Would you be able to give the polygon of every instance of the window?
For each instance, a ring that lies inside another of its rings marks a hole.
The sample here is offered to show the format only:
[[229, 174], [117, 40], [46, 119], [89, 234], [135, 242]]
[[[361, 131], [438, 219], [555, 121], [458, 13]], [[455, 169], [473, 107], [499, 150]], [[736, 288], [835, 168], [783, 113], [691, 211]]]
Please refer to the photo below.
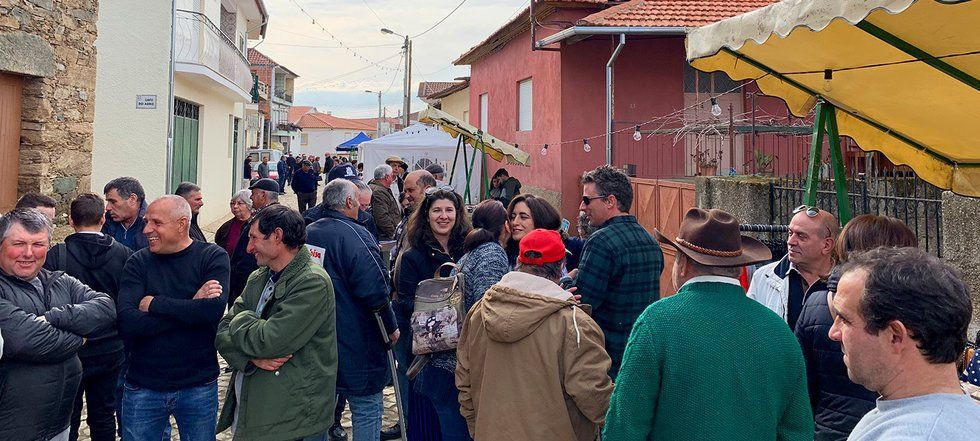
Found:
[[532, 91], [532, 79], [527, 79], [518, 83], [518, 131], [532, 131], [533, 96]]
[[739, 83], [731, 79], [723, 72], [706, 73], [697, 70], [685, 63], [684, 78], [684, 89], [685, 93], [724, 93], [732, 91]]
[[487, 131], [488, 125], [488, 94], [485, 93], [480, 95], [480, 123], [479, 128], [485, 132]]
[[309, 144], [309, 134], [307, 133], [302, 133], [301, 136], [301, 145], [303, 145], [304, 146]]

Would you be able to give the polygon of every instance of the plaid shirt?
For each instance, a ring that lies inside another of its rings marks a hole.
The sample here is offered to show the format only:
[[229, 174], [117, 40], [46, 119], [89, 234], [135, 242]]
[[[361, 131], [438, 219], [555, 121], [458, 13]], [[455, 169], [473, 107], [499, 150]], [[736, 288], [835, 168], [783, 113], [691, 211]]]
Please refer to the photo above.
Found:
[[579, 273], [574, 284], [578, 288], [576, 294], [580, 294], [582, 303], [591, 305], [593, 318], [605, 333], [605, 346], [612, 360], [610, 375], [615, 380], [622, 359], [628, 337], [634, 323], [648, 305], [659, 299], [659, 278], [664, 266], [661, 248], [655, 239], [639, 224], [633, 215], [612, 217], [601, 228], [591, 235], [585, 245], [579, 266]]

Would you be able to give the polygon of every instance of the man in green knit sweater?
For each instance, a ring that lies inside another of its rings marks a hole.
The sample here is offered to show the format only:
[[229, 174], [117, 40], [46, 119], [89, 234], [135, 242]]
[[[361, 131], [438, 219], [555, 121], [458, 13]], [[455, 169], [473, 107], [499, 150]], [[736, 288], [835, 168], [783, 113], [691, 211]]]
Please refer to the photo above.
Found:
[[780, 317], [762, 305], [748, 298], [736, 279], [742, 266], [770, 260], [772, 255], [760, 241], [740, 235], [737, 221], [727, 211], [694, 209], [687, 212], [676, 238], [667, 238], [655, 230], [658, 241], [679, 251], [671, 274], [675, 285], [680, 287], [676, 295], [658, 301], [648, 307], [635, 324], [630, 335], [605, 422], [603, 440], [747, 440], [813, 440], [814, 427], [809, 401], [803, 357], [798, 342]]

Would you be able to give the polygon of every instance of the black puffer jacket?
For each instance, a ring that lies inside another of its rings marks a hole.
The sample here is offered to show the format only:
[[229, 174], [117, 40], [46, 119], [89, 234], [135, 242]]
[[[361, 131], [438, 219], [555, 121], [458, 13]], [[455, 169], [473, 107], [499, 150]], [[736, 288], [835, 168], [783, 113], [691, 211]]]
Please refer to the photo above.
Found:
[[820, 290], [812, 293], [807, 299], [796, 327], [795, 333], [802, 347], [806, 365], [809, 393], [815, 421], [815, 440], [846, 440], [855, 426], [866, 413], [873, 409], [878, 395], [849, 380], [840, 343], [829, 339], [828, 333], [833, 324], [827, 301], [827, 290]]
[[[74, 400], [81, 376], [81, 366], [77, 353], [83, 343], [83, 338], [100, 333], [114, 324], [116, 316], [112, 300], [109, 296], [92, 290], [71, 276], [42, 269], [38, 276], [44, 291], [39, 293], [32, 284], [0, 272], [0, 327], [4, 335], [4, 351], [0, 368], [0, 440], [48, 440], [68, 428]], [[39, 320], [42, 315], [47, 322]]]

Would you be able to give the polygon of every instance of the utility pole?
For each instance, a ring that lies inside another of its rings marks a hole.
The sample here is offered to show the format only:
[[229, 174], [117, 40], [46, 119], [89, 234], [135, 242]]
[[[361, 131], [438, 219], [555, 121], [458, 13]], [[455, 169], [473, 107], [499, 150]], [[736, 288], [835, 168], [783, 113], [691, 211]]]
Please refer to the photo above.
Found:
[[405, 76], [404, 109], [403, 124], [406, 128], [410, 125], [411, 102], [411, 69], [412, 65], [411, 61], [412, 55], [412, 43], [406, 34], [404, 41], [406, 54], [405, 57]]
[[[382, 125], [382, 91], [377, 91], [378, 99], [378, 114], [376, 138], [381, 137]], [[370, 90], [365, 90], [366, 93], [376, 93]]]

